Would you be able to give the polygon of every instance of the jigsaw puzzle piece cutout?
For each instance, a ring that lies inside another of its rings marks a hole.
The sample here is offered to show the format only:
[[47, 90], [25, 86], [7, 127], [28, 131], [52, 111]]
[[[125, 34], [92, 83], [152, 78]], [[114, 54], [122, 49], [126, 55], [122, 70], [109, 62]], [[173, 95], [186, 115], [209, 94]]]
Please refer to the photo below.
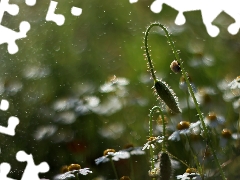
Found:
[[181, 25], [185, 24], [186, 20], [185, 17], [182, 12], [179, 12], [175, 20], [175, 24], [177, 25]]
[[71, 14], [75, 16], [80, 16], [82, 13], [82, 9], [74, 6], [71, 8]]
[[17, 117], [11, 116], [10, 118], [9, 116], [8, 123], [8, 127], [6, 127], [0, 126], [0, 133], [6, 134], [12, 136], [16, 135], [15, 134], [15, 129], [16, 127], [19, 123], [19, 119]]
[[36, 0], [25, 0], [25, 3], [29, 6], [34, 6], [36, 4]]
[[49, 7], [46, 17], [46, 21], [52, 21], [54, 22], [59, 26], [63, 25], [65, 21], [65, 17], [61, 14], [55, 14], [55, 10], [57, 6], [58, 2], [54, 1], [51, 1]]
[[17, 46], [15, 41], [18, 39], [25, 38], [27, 33], [30, 29], [30, 24], [28, 22], [24, 21], [23, 20], [20, 24], [19, 29], [21, 31], [17, 32], [16, 32], [4, 26], [0, 25], [0, 44], [7, 43], [8, 43], [8, 50], [10, 54], [16, 54], [14, 53], [18, 52], [18, 46]]
[[10, 172], [11, 167], [9, 163], [6, 163], [4, 162], [0, 164], [0, 179], [3, 180], [16, 180], [8, 177], [7, 178], [7, 174]]
[[224, 5], [224, 7], [223, 11], [233, 18], [235, 21], [235, 23], [232, 23], [232, 24], [228, 26], [228, 32], [233, 35], [236, 35], [238, 33], [240, 26], [240, 12], [239, 14], [240, 1], [232, 1], [228, 2], [227, 4], [227, 1]]
[[14, 4], [9, 4], [9, 0], [2, 0], [0, 3], [0, 24], [2, 21], [2, 17], [3, 19], [4, 12], [8, 12], [9, 14], [14, 16], [18, 14], [19, 13], [19, 9], [18, 5]]
[[[2, 0], [0, 3], [0, 40], [0, 44], [7, 43], [8, 45], [8, 50], [10, 54], [14, 54], [18, 51], [18, 47], [15, 42], [18, 38], [19, 39], [26, 37], [26, 33], [30, 30], [30, 25], [28, 22], [24, 21], [21, 22], [19, 28], [20, 32], [16, 32], [6, 27], [1, 25], [2, 20], [4, 13], [4, 12], [8, 12], [9, 14], [14, 16], [18, 14], [19, 10], [19, 7], [15, 4], [9, 4], [9, 0]], [[31, 0], [27, 0], [25, 1], [29, 1]]]
[[162, 4], [164, 3], [159, 0], [155, 0], [151, 5], [150, 8], [152, 12], [156, 13], [160, 13], [162, 9]]
[[24, 151], [19, 151], [16, 155], [16, 159], [21, 162], [27, 162], [27, 164], [23, 174], [21, 180], [40, 180], [39, 176], [37, 175], [40, 173], [44, 173], [49, 171], [49, 165], [45, 162], [40, 163], [39, 165], [35, 165], [32, 154], [28, 154]]
[[219, 33], [220, 31], [218, 27], [212, 24], [212, 23], [222, 11], [221, 9], [212, 9], [208, 7], [206, 7], [202, 9], [202, 16], [203, 22], [209, 35], [212, 37], [216, 37]]
[[9, 102], [7, 101], [8, 100], [2, 99], [0, 105], [0, 110], [4, 111], [8, 110], [9, 106]]
[[183, 0], [179, 1], [173, 0], [155, 0], [151, 5], [150, 7], [151, 11], [155, 13], [159, 13], [162, 9], [162, 5], [165, 4], [173, 8], [179, 12], [175, 20], [176, 25], [181, 25], [185, 23], [185, 18], [183, 14], [185, 12], [199, 10], [201, 10], [202, 18], [207, 31], [210, 36], [215, 37], [219, 34], [220, 31], [218, 27], [212, 24], [212, 23], [221, 12], [223, 11], [225, 12], [235, 20], [235, 23], [231, 24], [228, 28], [228, 32], [233, 35], [237, 34], [239, 30], [240, 26], [240, 15], [239, 13], [240, 1], [232, 0], [227, 1], [225, 0], [210, 0], [212, 1], [204, 0], [201, 1], [199, 0], [194, 1], [190, 0]]
[[130, 0], [128, 1], [132, 4], [138, 2], [138, 0]]

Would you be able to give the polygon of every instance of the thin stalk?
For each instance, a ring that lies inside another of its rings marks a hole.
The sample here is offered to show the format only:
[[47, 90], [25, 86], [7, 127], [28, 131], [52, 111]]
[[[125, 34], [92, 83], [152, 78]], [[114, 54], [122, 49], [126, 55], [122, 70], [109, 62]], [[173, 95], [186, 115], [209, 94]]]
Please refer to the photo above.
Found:
[[197, 167], [199, 173], [200, 173], [202, 180], [204, 180], [204, 173], [202, 168], [198, 160], [195, 152], [190, 143], [189, 137], [188, 137], [186, 133], [185, 137], [186, 135], [186, 139], [189, 146], [191, 152], [193, 156], [193, 158]]
[[76, 180], [79, 180], [79, 176], [77, 172], [75, 175]]
[[[161, 116], [162, 120], [163, 131], [162, 134], [163, 138], [162, 147], [162, 151], [163, 151], [165, 152], [167, 148], [166, 147], [166, 124], [163, 113], [160, 107], [159, 106], [155, 106], [151, 109], [150, 114], [150, 121], [149, 123], [152, 123], [152, 118], [153, 114], [155, 110], [158, 110]], [[153, 134], [152, 133], [152, 124], [151, 125], [151, 127], [150, 124], [149, 125], [149, 132], [150, 138]]]
[[[161, 117], [163, 120], [163, 136], [164, 138], [162, 144], [162, 150], [165, 151], [166, 151], [165, 138], [166, 131], [166, 127], [163, 114], [161, 108], [159, 106], [155, 106], [151, 109], [150, 113], [149, 124], [149, 137], [152, 137], [153, 135], [153, 124], [152, 126], [153, 121], [152, 118], [155, 110], [158, 110], [160, 112], [161, 116]], [[151, 166], [151, 170], [155, 168], [154, 163], [154, 151], [152, 147], [150, 145], [150, 154]], [[152, 179], [155, 180], [155, 178]]]
[[188, 111], [189, 121], [191, 118], [191, 113], [189, 99], [189, 94], [187, 90], [185, 93], [187, 98], [187, 103]]
[[[152, 116], [154, 109], [153, 107], [151, 111], [150, 111], [149, 126], [149, 137], [152, 137], [153, 135], [153, 124], [152, 126], [153, 123]], [[151, 165], [151, 169], [154, 169], [154, 160], [153, 155], [154, 157], [154, 151], [152, 147], [150, 145], [150, 157]]]
[[110, 159], [114, 173], [117, 180], [118, 180], [118, 175], [113, 161], [111, 157]]
[[[154, 156], [153, 158], [154, 154], [154, 151], [152, 147], [150, 145], [150, 156], [151, 166], [151, 170], [153, 170], [155, 168], [154, 163]], [[151, 178], [154, 180], [155, 180], [155, 178]]]
[[179, 161], [184, 165], [189, 168], [189, 165], [185, 163], [185, 162], [173, 155], [169, 153], [168, 153], [170, 157]]
[[131, 168], [130, 166], [131, 170], [131, 179], [134, 180], [135, 180], [134, 170], [133, 166], [134, 168], [133, 164], [133, 160], [131, 155], [130, 160], [130, 164]]
[[[156, 26], [160, 27], [165, 33], [170, 46], [172, 46], [171, 47], [176, 59], [180, 64], [182, 74], [186, 82], [190, 93], [195, 105], [199, 118], [200, 119], [204, 134], [208, 137], [206, 138], [210, 140], [210, 132], [208, 131], [203, 119], [204, 119], [203, 115], [199, 107], [199, 105], [195, 97], [194, 93], [193, 88], [192, 88], [188, 78], [187, 73], [184, 68], [183, 65], [183, 61], [181, 60], [177, 51], [172, 40], [171, 39], [170, 35], [167, 29], [164, 25], [161, 24], [156, 22], [157, 23], [152, 23], [147, 29], [145, 33], [145, 39], [144, 39], [146, 55], [148, 61], [151, 74], [155, 82], [156, 80], [156, 78], [152, 63], [149, 52], [148, 45], [148, 36], [151, 29], [152, 28]], [[220, 171], [222, 179], [225, 180], [226, 180], [226, 178], [224, 174], [222, 169], [215, 152], [211, 143], [210, 141], [209, 145], [211, 152], [212, 153], [216, 164]]]
[[151, 166], [151, 170], [155, 168], [154, 165], [154, 151], [152, 147], [150, 147], [150, 156]]
[[237, 124], [238, 127], [237, 128], [238, 133], [237, 134], [237, 144], [240, 145], [240, 137], [239, 139], [240, 133], [240, 107], [239, 110], [239, 116]]

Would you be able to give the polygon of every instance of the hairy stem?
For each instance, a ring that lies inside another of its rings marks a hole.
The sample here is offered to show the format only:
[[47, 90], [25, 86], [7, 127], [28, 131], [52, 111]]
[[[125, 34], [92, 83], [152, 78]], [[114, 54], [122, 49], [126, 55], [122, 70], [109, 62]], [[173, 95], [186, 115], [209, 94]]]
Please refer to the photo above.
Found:
[[[159, 106], [155, 106], [151, 109], [150, 114], [150, 120], [152, 124], [152, 121], [152, 117], [155, 110], [158, 110], [161, 116], [163, 129], [162, 135], [163, 137], [162, 147], [162, 151], [165, 152], [167, 150], [166, 145], [166, 124], [163, 113], [160, 107]], [[150, 127], [150, 123], [149, 125], [149, 136], [151, 132], [152, 135], [152, 125]], [[151, 134], [150, 138], [152, 136]]]
[[[175, 47], [173, 42], [167, 29], [165, 26], [159, 23], [155, 22], [156, 23], [152, 23], [147, 29], [145, 33], [145, 40], [144, 38], [146, 56], [148, 61], [149, 66], [152, 77], [154, 80], [155, 81], [157, 80], [155, 74], [152, 62], [149, 51], [148, 46], [148, 36], [151, 29], [156, 26], [160, 27], [165, 33], [170, 46], [174, 54], [176, 59], [180, 64], [182, 74], [186, 82], [190, 93], [193, 100], [202, 126], [203, 132], [207, 139], [208, 140], [212, 139], [211, 138], [210, 132], [208, 130], [204, 122], [204, 118], [202, 113], [199, 107], [199, 105], [194, 94], [193, 88], [192, 87], [188, 78], [187, 72], [185, 70], [183, 66], [183, 62], [180, 58], [178, 52]], [[214, 159], [219, 169], [223, 180], [226, 180], [226, 178], [224, 174], [222, 169], [215, 152], [211, 142], [209, 142], [209, 146], [212, 154], [213, 154]]]

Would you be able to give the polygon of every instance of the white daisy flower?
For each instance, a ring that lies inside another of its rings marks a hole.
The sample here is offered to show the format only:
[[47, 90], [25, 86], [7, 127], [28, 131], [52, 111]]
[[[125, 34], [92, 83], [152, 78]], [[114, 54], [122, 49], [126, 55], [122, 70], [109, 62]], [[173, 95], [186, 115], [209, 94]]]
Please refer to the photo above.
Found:
[[147, 144], [146, 142], [145, 144], [142, 149], [143, 150], [151, 148], [149, 147], [155, 148], [155, 143], [161, 143], [162, 142], [164, 137], [162, 136], [158, 136], [156, 137], [152, 137], [148, 138]]
[[239, 140], [240, 138], [240, 134], [238, 133], [232, 133], [228, 128], [227, 130], [226, 128], [222, 130], [220, 140], [220, 144], [222, 147], [226, 146], [229, 141], [232, 140]]
[[72, 179], [79, 175], [88, 175], [88, 174], [93, 172], [88, 169], [90, 168], [83, 168], [83, 170], [79, 164], [72, 164], [68, 166], [64, 166], [63, 172], [64, 171], [68, 171], [62, 174], [56, 175], [54, 178], [54, 180], [65, 180]]
[[[211, 87], [200, 87], [202, 88], [198, 88], [197, 93], [196, 91], [195, 95], [197, 102], [201, 104], [201, 105], [205, 105], [210, 103], [211, 101], [211, 97], [212, 95], [216, 95], [216, 91]], [[191, 98], [192, 102], [194, 101]]]
[[160, 173], [160, 169], [159, 168], [155, 168], [153, 169], [152, 169], [148, 171], [149, 177], [154, 178], [158, 177]]
[[239, 112], [240, 108], [240, 98], [239, 98], [232, 103], [233, 107], [236, 112]]
[[231, 89], [240, 89], [240, 76], [237, 76], [233, 81], [228, 84], [228, 85], [230, 88]]
[[126, 145], [125, 149], [122, 151], [126, 151], [130, 153], [130, 155], [141, 155], [145, 154], [145, 151], [142, 150], [142, 147], [135, 147], [131, 144], [127, 144], [129, 145]]
[[219, 115], [217, 116], [215, 112], [210, 112], [204, 119], [205, 124], [210, 127], [213, 128], [217, 127], [219, 125], [223, 124], [225, 122], [225, 118], [224, 117]]
[[202, 180], [202, 179], [199, 173], [196, 172], [198, 171], [194, 168], [188, 168], [184, 174], [182, 175], [175, 176], [178, 178], [176, 179], [187, 180], [189, 179], [190, 180]]
[[[184, 91], [188, 91], [188, 87], [185, 79], [184, 76], [181, 76], [179, 83], [179, 88], [183, 90]], [[195, 93], [196, 91], [196, 87], [194, 83], [192, 81], [191, 77], [188, 76], [188, 79], [192, 88]]]
[[187, 179], [192, 180], [202, 180], [200, 175], [197, 173], [183, 173], [185, 174], [176, 176], [178, 180], [179, 179], [184, 180], [189, 180]]
[[115, 150], [113, 149], [108, 149], [106, 150], [105, 150], [103, 154], [104, 154], [103, 156], [96, 159], [95, 158], [95, 163], [98, 165], [100, 163], [108, 162], [111, 159], [115, 161], [119, 161], [119, 159], [126, 159], [130, 158], [130, 153], [126, 151], [121, 151], [115, 152]]
[[100, 99], [98, 97], [94, 96], [86, 96], [80, 99], [76, 102], [75, 102], [74, 106], [74, 110], [75, 110], [77, 114], [82, 115], [88, 114], [89, 113], [95, 110], [100, 104]]
[[194, 122], [196, 123], [191, 123], [187, 121], [181, 121], [177, 126], [177, 130], [172, 133], [169, 137], [168, 140], [177, 141], [181, 140], [180, 139], [180, 134], [199, 134], [200, 132], [200, 121]]
[[108, 79], [110, 80], [104, 83], [104, 84], [100, 86], [100, 90], [99, 91], [103, 93], [116, 92], [117, 96], [118, 95], [124, 96], [126, 93], [126, 89], [125, 85], [126, 87], [129, 83], [129, 80], [125, 78], [121, 77], [117, 77], [114, 75]]

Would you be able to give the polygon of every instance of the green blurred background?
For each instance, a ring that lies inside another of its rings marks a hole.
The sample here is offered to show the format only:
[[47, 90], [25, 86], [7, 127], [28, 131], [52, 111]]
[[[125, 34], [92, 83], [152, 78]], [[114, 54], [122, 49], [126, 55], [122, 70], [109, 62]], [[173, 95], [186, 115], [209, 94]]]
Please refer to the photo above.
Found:
[[[29, 8], [23, 1], [11, 0], [9, 2], [18, 4], [21, 10], [17, 16], [12, 16], [6, 13], [3, 18], [2, 25], [17, 31], [21, 21], [25, 20], [32, 24], [26, 38], [17, 41], [19, 52], [11, 56], [7, 51], [7, 44], [0, 45], [1, 63], [0, 70], [1, 74], [0, 79], [1, 99], [6, 99], [11, 103], [8, 111], [0, 113], [0, 124], [6, 126], [8, 116], [16, 116], [20, 119], [20, 123], [17, 127], [15, 137], [0, 134], [1, 150], [0, 162], [7, 162], [11, 164], [10, 178], [20, 179], [26, 163], [18, 162], [15, 157], [16, 153], [21, 149], [32, 155], [36, 164], [46, 161], [50, 166], [50, 171], [39, 176], [51, 179], [50, 178], [59, 173], [60, 166], [77, 163], [84, 167], [88, 167], [94, 172], [85, 179], [91, 179], [101, 176], [108, 178], [115, 178], [109, 162], [95, 166], [94, 159], [100, 157], [105, 149], [112, 148], [119, 150], [123, 149], [124, 145], [131, 143], [135, 146], [143, 146], [148, 135], [148, 121], [149, 109], [158, 104], [151, 88], [153, 84], [147, 71], [147, 63], [144, 59], [143, 41], [145, 28], [152, 22], [157, 21], [168, 26], [186, 68], [195, 84], [200, 87], [208, 86], [218, 89], [217, 84], [227, 77], [234, 78], [238, 76], [240, 64], [239, 57], [240, 48], [239, 34], [233, 36], [227, 32], [227, 26], [235, 21], [223, 12], [212, 22], [220, 28], [220, 33], [215, 39], [209, 36], [203, 23], [200, 11], [185, 12], [186, 22], [183, 26], [174, 25], [174, 21], [178, 12], [167, 5], [163, 5], [162, 11], [158, 14], [154, 14], [149, 8], [153, 0], [141, 0], [131, 5], [128, 0], [117, 0], [59, 1], [55, 13], [65, 15], [65, 23], [61, 26], [45, 20], [50, 1], [42, 1], [38, 0], [35, 6]], [[151, 53], [158, 77], [164, 79], [175, 91], [180, 101], [185, 98], [185, 94], [179, 88], [180, 75], [172, 74], [169, 65], [174, 60], [174, 56], [161, 30], [155, 27], [150, 33], [149, 38]], [[237, 119], [237, 114], [233, 112], [231, 104], [223, 101], [222, 92], [218, 91], [213, 100], [218, 105], [205, 110], [204, 114], [211, 110], [220, 112], [229, 119], [228, 124]], [[134, 164], [136, 179], [148, 179], [147, 171], [149, 170], [148, 155], [135, 158]], [[190, 158], [184, 151], [184, 145], [178, 144], [168, 151], [188, 162]], [[114, 90], [100, 91], [104, 84], [114, 79], [114, 75], [125, 82], [116, 86]], [[124, 161], [116, 164], [119, 172], [119, 176], [130, 175], [129, 163]], [[79, 18], [71, 15], [70, 10], [72, 6], [80, 7], [83, 11]], [[174, 175], [184, 173], [185, 167], [175, 171]], [[210, 65], [202, 63], [205, 57]], [[193, 65], [197, 58], [199, 65]], [[193, 111], [193, 121], [197, 120]], [[183, 120], [188, 112], [184, 111]]]

